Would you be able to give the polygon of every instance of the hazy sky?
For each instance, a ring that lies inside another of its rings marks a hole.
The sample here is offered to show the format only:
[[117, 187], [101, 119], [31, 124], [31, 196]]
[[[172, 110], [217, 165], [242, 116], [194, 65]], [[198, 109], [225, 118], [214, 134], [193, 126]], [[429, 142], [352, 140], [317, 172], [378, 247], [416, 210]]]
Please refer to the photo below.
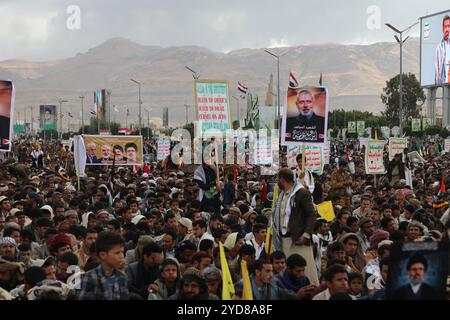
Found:
[[[197, 45], [224, 52], [242, 48], [254, 48], [299, 45], [303, 44], [333, 42], [338, 43], [366, 44], [380, 41], [393, 41], [393, 33], [383, 25], [386, 21], [401, 29], [417, 21], [418, 17], [440, 11], [450, 9], [450, 2], [442, 0], [425, 1], [387, 0], [373, 1], [361, 0], [320, 1], [286, 0], [132, 0], [125, 1], [111, 0], [0, 0], [0, 38], [2, 42], [0, 53], [0, 60], [11, 59], [21, 59], [42, 60], [71, 57], [78, 52], [84, 52], [112, 37], [124, 37], [142, 44], [168, 46]], [[71, 15], [66, 12], [70, 5], [77, 5], [80, 9], [81, 29], [68, 30], [66, 23]], [[413, 36], [419, 36], [419, 26], [410, 31]]]

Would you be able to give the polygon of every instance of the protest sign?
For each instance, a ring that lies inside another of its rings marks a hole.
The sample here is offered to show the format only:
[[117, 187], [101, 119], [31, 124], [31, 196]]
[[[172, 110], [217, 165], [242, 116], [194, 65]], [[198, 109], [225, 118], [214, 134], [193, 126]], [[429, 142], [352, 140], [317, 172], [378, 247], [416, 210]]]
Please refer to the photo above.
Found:
[[368, 142], [365, 154], [365, 164], [366, 174], [385, 174], [385, 169], [383, 159], [383, 154], [385, 142], [384, 140], [368, 140]]
[[356, 133], [356, 122], [354, 121], [348, 121], [348, 133]]
[[157, 161], [161, 161], [165, 159], [170, 153], [170, 140], [166, 140], [162, 139], [158, 141], [157, 156]]
[[357, 132], [359, 136], [362, 136], [364, 134], [365, 130], [365, 121], [357, 121], [357, 125], [356, 123], [357, 128]]
[[11, 151], [11, 147], [13, 128], [14, 102], [15, 92], [14, 83], [11, 81], [0, 80], [0, 151], [6, 152]]
[[407, 138], [398, 138], [392, 137], [390, 138], [389, 139], [389, 144], [388, 148], [389, 154], [389, 161], [393, 159], [396, 154], [402, 154], [404, 150], [407, 146]]
[[198, 129], [200, 134], [209, 129], [216, 129], [223, 132], [231, 128], [231, 107], [228, 81], [218, 80], [195, 80], [195, 96], [196, 118], [199, 124]]
[[311, 144], [325, 143], [327, 139], [326, 133], [327, 131], [327, 120], [329, 107], [327, 89], [324, 87], [303, 87], [301, 88], [288, 88], [287, 99], [287, 108], [284, 110], [282, 122], [282, 145], [298, 145], [302, 143]]

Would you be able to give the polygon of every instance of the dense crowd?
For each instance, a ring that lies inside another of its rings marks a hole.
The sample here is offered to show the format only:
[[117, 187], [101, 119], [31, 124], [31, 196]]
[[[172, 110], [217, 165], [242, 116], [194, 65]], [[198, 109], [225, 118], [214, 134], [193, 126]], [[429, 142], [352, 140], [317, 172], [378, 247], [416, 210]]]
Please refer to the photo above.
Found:
[[[73, 161], [73, 148], [58, 141], [27, 141], [14, 144], [12, 152], [0, 154], [0, 299], [58, 300], [69, 299], [140, 299], [147, 300], [222, 299], [222, 265], [219, 242], [223, 247], [234, 285], [233, 299], [245, 298], [241, 261], [245, 261], [248, 269], [253, 300], [299, 299], [303, 300], [354, 299], [384, 300], [390, 257], [390, 250], [394, 243], [449, 240], [450, 230], [448, 195], [445, 186], [450, 186], [450, 154], [444, 152], [442, 141], [410, 142], [409, 148], [389, 161], [387, 149], [385, 155], [386, 174], [377, 176], [364, 174], [364, 149], [357, 140], [345, 142], [332, 141], [330, 151], [330, 163], [325, 165], [323, 175], [310, 174], [302, 168], [302, 155], [297, 155], [295, 167], [287, 167], [285, 149], [281, 153], [282, 164], [276, 176], [262, 176], [257, 166], [220, 165], [220, 173], [214, 164], [186, 165], [175, 164], [171, 161], [156, 161], [156, 141], [147, 141], [145, 148], [146, 166], [87, 166], [85, 177], [77, 178]], [[318, 215], [316, 204], [332, 200], [335, 217], [331, 222]], [[407, 154], [416, 150], [425, 161], [414, 161]]]

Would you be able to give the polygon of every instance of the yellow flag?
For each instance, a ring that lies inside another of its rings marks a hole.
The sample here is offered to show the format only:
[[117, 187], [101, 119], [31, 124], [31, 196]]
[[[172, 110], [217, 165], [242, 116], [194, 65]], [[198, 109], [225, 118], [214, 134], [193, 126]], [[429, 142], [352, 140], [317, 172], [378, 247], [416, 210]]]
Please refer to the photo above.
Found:
[[317, 205], [317, 210], [320, 216], [329, 222], [330, 222], [335, 218], [335, 214], [333, 209], [332, 202], [330, 201], [326, 201]]
[[267, 255], [268, 258], [272, 252], [272, 227], [268, 227], [267, 230], [265, 242], [265, 248]]
[[420, 156], [423, 156], [422, 148], [419, 148], [419, 152]]
[[272, 209], [274, 209], [277, 201], [278, 199], [279, 192], [278, 185], [279, 184], [275, 184], [274, 190], [273, 192]]
[[378, 136], [376, 128], [375, 131], [375, 140], [378, 140]]
[[232, 279], [228, 265], [223, 246], [221, 242], [219, 242], [220, 259], [221, 263], [222, 277], [222, 300], [231, 300], [232, 297], [235, 292], [235, 291]]
[[242, 259], [241, 262], [241, 270], [242, 274], [243, 286], [242, 300], [253, 300], [252, 288], [248, 270], [246, 261]]

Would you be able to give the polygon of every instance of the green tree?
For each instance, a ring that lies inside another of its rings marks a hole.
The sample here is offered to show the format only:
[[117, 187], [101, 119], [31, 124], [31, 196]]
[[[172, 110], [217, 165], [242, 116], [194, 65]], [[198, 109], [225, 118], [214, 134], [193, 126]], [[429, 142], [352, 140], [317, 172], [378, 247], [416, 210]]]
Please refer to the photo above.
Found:
[[[425, 100], [425, 94], [421, 87], [419, 82], [414, 74], [410, 73], [406, 74], [403, 74], [403, 116], [404, 121], [407, 121], [410, 117], [415, 118], [419, 117], [420, 110]], [[399, 110], [400, 98], [399, 89], [400, 75], [397, 75], [386, 82], [386, 86], [381, 95], [381, 99], [385, 107], [385, 111], [381, 113], [389, 120], [389, 125], [397, 125], [400, 117]]]

